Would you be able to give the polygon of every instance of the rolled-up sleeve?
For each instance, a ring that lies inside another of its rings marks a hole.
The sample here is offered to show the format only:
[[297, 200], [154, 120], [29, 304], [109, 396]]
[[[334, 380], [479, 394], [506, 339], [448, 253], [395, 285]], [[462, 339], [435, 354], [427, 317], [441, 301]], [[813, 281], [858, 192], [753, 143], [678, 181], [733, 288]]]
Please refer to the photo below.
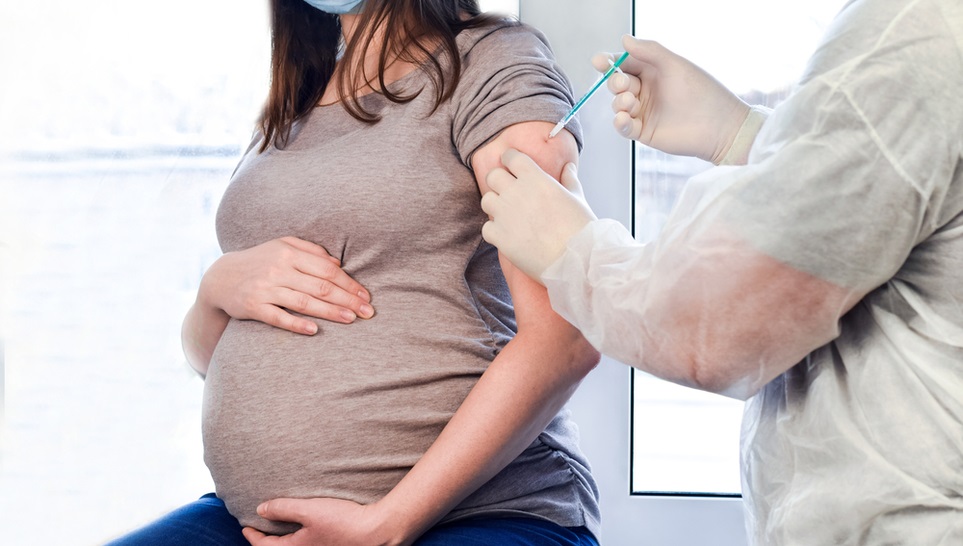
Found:
[[[554, 55], [544, 35], [527, 25], [506, 23], [479, 33], [463, 33], [460, 39], [475, 40], [464, 53], [461, 80], [453, 98], [452, 142], [466, 166], [470, 166], [472, 154], [510, 125], [527, 121], [544, 121], [554, 123], [566, 115], [574, 103], [571, 85], [555, 60]], [[581, 131], [577, 120], [573, 120], [566, 128], [572, 132], [581, 149]]]

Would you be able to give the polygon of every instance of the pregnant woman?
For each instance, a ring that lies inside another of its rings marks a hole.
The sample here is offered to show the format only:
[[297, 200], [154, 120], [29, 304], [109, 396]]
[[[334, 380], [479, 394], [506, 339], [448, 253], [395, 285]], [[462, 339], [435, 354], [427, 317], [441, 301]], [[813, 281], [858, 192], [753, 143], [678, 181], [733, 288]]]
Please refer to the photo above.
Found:
[[545, 290], [512, 266], [481, 238], [485, 177], [508, 148], [523, 150], [554, 177], [578, 157], [578, 126], [548, 141], [547, 133], [572, 105], [571, 90], [543, 36], [528, 26], [483, 14], [473, 0], [375, 0], [342, 2], [272, 0], [272, 85], [257, 133], [219, 204], [216, 230], [224, 255], [209, 268], [183, 327], [187, 359], [206, 378], [203, 418], [205, 457], [217, 491], [124, 538], [118, 544], [246, 544], [245, 539], [272, 545], [279, 535], [298, 544], [596, 544], [599, 526], [597, 490], [563, 404], [599, 357], [576, 330], [551, 310]]

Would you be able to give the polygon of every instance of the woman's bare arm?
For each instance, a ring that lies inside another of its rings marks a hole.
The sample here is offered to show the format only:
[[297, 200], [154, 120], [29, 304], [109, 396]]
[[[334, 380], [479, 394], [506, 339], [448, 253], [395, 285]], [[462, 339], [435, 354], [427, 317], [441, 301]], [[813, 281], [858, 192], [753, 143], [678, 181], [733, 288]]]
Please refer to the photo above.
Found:
[[[600, 356], [573, 326], [552, 311], [545, 289], [500, 256], [500, 261], [513, 298], [518, 329], [517, 335], [494, 360], [436, 441], [404, 479], [380, 502], [409, 526], [402, 534], [413, 540], [517, 457], [538, 435], [565, 404], [579, 383], [598, 363]], [[485, 179], [489, 170], [499, 166], [502, 152], [510, 147], [526, 151], [544, 170], [558, 176], [567, 163], [578, 161], [574, 137], [566, 132], [551, 140], [545, 139], [553, 125], [545, 122], [525, 122], [508, 128], [473, 156], [473, 167], [482, 194], [487, 191]]]

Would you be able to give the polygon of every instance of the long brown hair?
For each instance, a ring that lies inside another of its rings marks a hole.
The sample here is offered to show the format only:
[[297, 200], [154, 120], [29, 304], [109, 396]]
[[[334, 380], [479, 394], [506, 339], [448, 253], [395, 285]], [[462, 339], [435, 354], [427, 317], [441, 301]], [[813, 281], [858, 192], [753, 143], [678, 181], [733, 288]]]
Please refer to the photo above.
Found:
[[[343, 58], [356, 60], [355, 64], [337, 63], [341, 41], [340, 17], [320, 11], [302, 0], [271, 0], [272, 54], [270, 91], [260, 119], [260, 127], [265, 138], [259, 151], [263, 151], [272, 143], [281, 148], [290, 136], [292, 124], [307, 114], [317, 105], [336, 70], [340, 96], [346, 97], [342, 104], [353, 117], [366, 122], [376, 122], [380, 117], [365, 110], [359, 101], [358, 90], [367, 85], [363, 65], [369, 47], [374, 40], [381, 39], [376, 89], [389, 100], [399, 103], [409, 102], [421, 93], [397, 94], [387, 89], [384, 73], [390, 62], [399, 61], [417, 64], [428, 74], [434, 84], [435, 108], [451, 97], [460, 79], [461, 63], [455, 39], [462, 30], [493, 23], [497, 18], [483, 15], [476, 0], [366, 0], [351, 40], [344, 46]], [[435, 54], [435, 48], [449, 60], [447, 71]], [[384, 29], [383, 36], [376, 36], [379, 29]]]

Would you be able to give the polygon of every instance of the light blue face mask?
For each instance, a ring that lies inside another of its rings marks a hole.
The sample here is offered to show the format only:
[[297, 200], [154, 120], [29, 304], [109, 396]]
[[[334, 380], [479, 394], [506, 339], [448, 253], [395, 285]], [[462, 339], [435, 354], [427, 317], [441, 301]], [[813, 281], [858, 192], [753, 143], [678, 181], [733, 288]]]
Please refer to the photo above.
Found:
[[331, 14], [343, 14], [360, 11], [360, 6], [364, 0], [350, 0], [346, 1], [330, 0], [305, 0], [305, 2], [318, 9]]

